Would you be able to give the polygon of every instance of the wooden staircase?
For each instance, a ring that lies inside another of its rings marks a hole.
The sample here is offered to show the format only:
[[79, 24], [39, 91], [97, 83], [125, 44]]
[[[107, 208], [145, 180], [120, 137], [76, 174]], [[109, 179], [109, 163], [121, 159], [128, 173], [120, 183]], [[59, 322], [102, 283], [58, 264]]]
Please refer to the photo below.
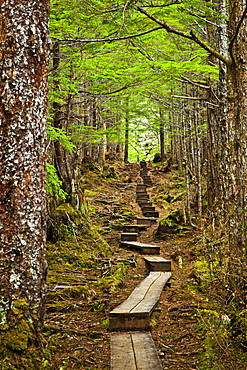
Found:
[[145, 161], [140, 162], [141, 172], [141, 176], [143, 179], [143, 184], [137, 184], [136, 189], [137, 202], [141, 207], [143, 215], [147, 218], [137, 218], [135, 225], [123, 225], [123, 232], [121, 235], [121, 247], [137, 250], [141, 254], [150, 256], [143, 256], [149, 270], [148, 276], [135, 288], [127, 299], [121, 304], [112, 310], [109, 315], [111, 336], [111, 370], [161, 370], [162, 366], [151, 335], [150, 328], [150, 320], [152, 313], [160, 298], [162, 291], [171, 277], [171, 262], [158, 255], [161, 248], [157, 245], [143, 243], [136, 241], [139, 236], [139, 232], [146, 229], [156, 222], [159, 214], [150, 202], [146, 188], [153, 185], [151, 178], [148, 174], [148, 169]]

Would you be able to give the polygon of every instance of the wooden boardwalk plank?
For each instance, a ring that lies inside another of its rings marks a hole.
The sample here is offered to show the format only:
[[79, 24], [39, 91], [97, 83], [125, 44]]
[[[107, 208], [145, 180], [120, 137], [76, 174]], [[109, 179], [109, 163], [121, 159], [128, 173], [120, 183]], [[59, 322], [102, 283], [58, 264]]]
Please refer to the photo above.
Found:
[[139, 251], [140, 254], [159, 254], [160, 252], [160, 246], [156, 245], [145, 244], [143, 243], [132, 241], [121, 241], [121, 247], [126, 247], [130, 249], [134, 249]]
[[144, 211], [142, 208], [143, 215], [147, 217], [150, 217], [159, 218], [159, 213], [158, 211], [154, 211], [150, 212], [151, 211]]
[[128, 298], [125, 301], [110, 312], [110, 315], [113, 315], [121, 313], [125, 314], [129, 314], [133, 309], [136, 306], [144, 299], [146, 294], [153, 282], [159, 278], [159, 273], [150, 273], [132, 292]]
[[167, 282], [171, 276], [171, 272], [151, 272], [131, 293], [127, 300], [111, 311], [109, 315], [110, 319], [110, 331], [143, 330], [148, 330], [150, 327], [150, 318], [153, 311], [160, 297], [162, 291]]
[[[171, 276], [171, 272], [160, 272], [160, 276], [155, 280], [154, 280], [152, 284], [147, 291], [145, 296], [142, 301], [131, 310], [131, 314], [146, 313], [150, 315], [155, 307], [159, 299], [163, 289], [166, 284], [170, 278]], [[159, 272], [152, 272], [149, 274], [153, 274], [155, 273], [157, 274]]]
[[144, 257], [143, 257], [145, 261], [148, 265], [150, 271], [171, 271], [171, 261], [169, 260], [164, 259], [163, 257], [157, 256], [146, 256]]
[[156, 210], [154, 206], [143, 206], [142, 208], [142, 212], [145, 213], [151, 212], [155, 212]]
[[150, 332], [137, 332], [131, 334], [136, 361], [136, 365], [138, 370], [162, 370], [162, 365], [155, 347], [153, 339]]
[[136, 224], [126, 224], [122, 226], [122, 229], [124, 233], [127, 232], [127, 233], [130, 232], [138, 233], [139, 231], [139, 226]]
[[121, 235], [121, 241], [137, 241], [138, 235], [139, 234], [134, 232], [130, 233], [124, 232]]
[[137, 218], [136, 221], [137, 219], [137, 224], [146, 224], [150, 226], [151, 226], [152, 223], [157, 223], [157, 220], [153, 218]]
[[146, 331], [144, 332], [116, 333], [111, 333], [111, 370], [162, 370], [161, 363], [152, 338], [151, 333]]
[[132, 341], [131, 334], [127, 333], [112, 333], [111, 336], [111, 370], [137, 370], [134, 351]]
[[142, 201], [142, 202], [139, 203], [139, 204], [141, 208], [146, 207], [153, 207], [153, 203], [151, 202]]

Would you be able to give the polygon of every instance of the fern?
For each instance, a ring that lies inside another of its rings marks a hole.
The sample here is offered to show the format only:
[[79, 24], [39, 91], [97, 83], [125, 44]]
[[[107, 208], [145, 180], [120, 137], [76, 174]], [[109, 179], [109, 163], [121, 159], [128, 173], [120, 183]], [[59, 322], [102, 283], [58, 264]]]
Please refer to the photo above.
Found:
[[53, 197], [57, 200], [62, 200], [62, 201], [66, 199], [67, 194], [62, 188], [62, 182], [63, 181], [59, 180], [56, 170], [54, 166], [48, 163], [46, 165], [47, 174], [46, 185], [46, 189], [49, 196]]

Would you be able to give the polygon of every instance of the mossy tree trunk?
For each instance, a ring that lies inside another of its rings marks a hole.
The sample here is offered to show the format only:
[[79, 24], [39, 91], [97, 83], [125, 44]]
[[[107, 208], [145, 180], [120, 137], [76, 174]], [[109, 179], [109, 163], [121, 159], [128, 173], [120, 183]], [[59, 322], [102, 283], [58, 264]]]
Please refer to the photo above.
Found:
[[[37, 2], [36, 0], [24, 1], [1, 0], [0, 5], [0, 36], [2, 41], [0, 47], [0, 115], [1, 119], [0, 132], [0, 237], [0, 288], [1, 292], [0, 305], [0, 349], [1, 369], [40, 369], [41, 365], [34, 353], [39, 347], [40, 341], [40, 326], [43, 320], [45, 304], [46, 283], [45, 282], [47, 266], [45, 254], [46, 222], [45, 168], [46, 162], [46, 116], [47, 94], [48, 56], [49, 43], [48, 34], [48, 13], [49, 5], [48, 0]], [[33, 355], [29, 355], [31, 347]]]

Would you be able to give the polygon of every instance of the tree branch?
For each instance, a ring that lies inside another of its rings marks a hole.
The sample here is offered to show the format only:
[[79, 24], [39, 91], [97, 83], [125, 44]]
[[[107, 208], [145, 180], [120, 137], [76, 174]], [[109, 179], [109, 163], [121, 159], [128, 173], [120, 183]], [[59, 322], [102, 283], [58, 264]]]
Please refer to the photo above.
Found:
[[177, 80], [183, 83], [188, 83], [195, 86], [206, 89], [210, 89], [211, 87], [205, 82], [204, 84], [201, 82], [191, 80], [185, 77], [182, 77], [182, 79], [178, 79], [177, 77]]
[[78, 92], [82, 94], [90, 95], [95, 96], [105, 96], [115, 94], [132, 86], [134, 86], [134, 84], [128, 84], [120, 88], [119, 89], [104, 93], [95, 93], [84, 90], [79, 90]]
[[167, 7], [172, 5], [176, 5], [180, 4], [180, 1], [178, 0], [179, 1], [175, 1], [168, 4], [164, 4], [150, 5], [143, 5], [143, 8], [156, 8]]
[[197, 97], [183, 96], [171, 95], [172, 98], [188, 99], [191, 100], [208, 100], [204, 97]]
[[50, 37], [53, 39], [57, 40], [61, 42], [72, 42], [77, 44], [82, 43], [86, 43], [105, 42], [119, 41], [123, 40], [137, 37], [153, 32], [163, 28], [164, 27], [157, 27], [150, 30], [142, 32], [137, 34], [119, 37], [108, 38], [102, 39], [80, 39], [70, 38], [62, 39], [55, 37]]
[[185, 33], [174, 28], [156, 18], [152, 15], [146, 12], [143, 8], [137, 6], [137, 10], [148, 17], [148, 18], [152, 20], [164, 28], [167, 32], [175, 34], [182, 37], [190, 40], [194, 42], [200, 46], [205, 50], [216, 57], [217, 59], [221, 60], [224, 64], [229, 65], [230, 65], [231, 61], [226, 58], [197, 37], [193, 32], [194, 31], [190, 31], [190, 33]]
[[155, 59], [153, 58], [147, 53], [143, 50], [143, 48], [137, 45], [132, 41], [130, 41], [131, 43], [138, 51], [139, 52], [146, 58], [150, 61], [155, 61]]

